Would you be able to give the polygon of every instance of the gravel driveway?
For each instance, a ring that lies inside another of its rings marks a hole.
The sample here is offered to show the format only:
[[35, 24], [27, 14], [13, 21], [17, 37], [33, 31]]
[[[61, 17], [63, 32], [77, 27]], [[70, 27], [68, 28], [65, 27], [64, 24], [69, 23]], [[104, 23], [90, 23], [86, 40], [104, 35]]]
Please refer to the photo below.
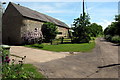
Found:
[[[99, 38], [97, 39], [96, 40], [96, 46], [93, 50], [92, 52], [83, 53], [79, 52], [77, 54], [73, 55], [70, 56], [69, 54], [65, 53], [60, 53], [47, 51], [34, 49], [22, 47], [21, 46], [15, 47], [17, 46], [12, 46], [11, 51], [11, 53], [13, 53], [17, 55], [22, 56], [26, 55], [28, 58], [26, 60], [27, 63], [31, 63], [38, 67], [39, 71], [45, 75], [46, 77], [51, 78], [118, 78], [118, 66], [119, 68], [118, 59], [118, 46], [115, 45], [115, 44], [108, 42], [106, 42], [103, 38]], [[38, 54], [39, 52], [39, 56]]]
[[[31, 63], [29, 64], [38, 63], [48, 62], [49, 61], [58, 59], [63, 58], [70, 55], [66, 54], [63, 53], [62, 55], [60, 52], [54, 52], [48, 51], [37, 49], [29, 48], [21, 46], [11, 46], [10, 51], [11, 54], [16, 55], [22, 57], [26, 56], [25, 63]], [[13, 56], [11, 56], [11, 59], [21, 60], [21, 58], [17, 58]]]

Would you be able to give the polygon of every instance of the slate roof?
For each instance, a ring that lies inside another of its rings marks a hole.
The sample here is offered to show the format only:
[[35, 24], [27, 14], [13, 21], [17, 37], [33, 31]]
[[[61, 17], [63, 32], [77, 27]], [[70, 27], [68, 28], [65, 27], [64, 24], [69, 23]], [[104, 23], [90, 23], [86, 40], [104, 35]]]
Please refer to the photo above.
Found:
[[51, 22], [57, 25], [62, 27], [69, 28], [68, 25], [67, 25], [63, 22], [54, 18], [47, 15], [41, 13], [33, 10], [26, 7], [24, 7], [20, 5], [10, 2], [9, 4], [13, 5], [17, 10], [17, 12], [18, 10], [20, 14], [24, 17], [25, 17], [37, 20], [45, 22]]

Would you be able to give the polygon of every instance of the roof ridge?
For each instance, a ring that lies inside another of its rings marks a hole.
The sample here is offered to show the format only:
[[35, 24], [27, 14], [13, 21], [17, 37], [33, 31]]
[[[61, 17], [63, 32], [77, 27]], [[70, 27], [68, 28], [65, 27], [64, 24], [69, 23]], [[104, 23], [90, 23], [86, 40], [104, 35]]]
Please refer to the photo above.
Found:
[[48, 15], [42, 13], [35, 10], [30, 9], [30, 8], [19, 5], [16, 4], [12, 2], [9, 2], [9, 5], [11, 3], [23, 17], [26, 17], [35, 19], [47, 22], [51, 22], [57, 25], [62, 26], [68, 28], [69, 28], [68, 25], [67, 25], [63, 22], [59, 20]]

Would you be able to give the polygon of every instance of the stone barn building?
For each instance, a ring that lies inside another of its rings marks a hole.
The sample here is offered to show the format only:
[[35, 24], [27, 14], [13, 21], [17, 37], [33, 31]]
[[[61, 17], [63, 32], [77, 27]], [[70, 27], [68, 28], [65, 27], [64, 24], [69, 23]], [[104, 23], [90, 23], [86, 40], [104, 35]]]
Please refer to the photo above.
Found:
[[21, 5], [10, 2], [7, 7], [3, 15], [3, 21], [2, 34], [2, 38], [3, 44], [21, 44], [23, 43], [22, 38], [23, 33], [27, 31], [27, 30], [31, 31], [36, 29], [36, 28], [40, 30], [41, 30], [42, 25], [46, 22], [50, 22], [56, 24], [56, 25], [58, 28], [58, 32], [62, 33], [60, 34], [58, 34], [57, 37], [68, 37], [69, 32], [69, 28], [65, 23], [54, 18], [44, 14], [38, 12], [22, 6]]

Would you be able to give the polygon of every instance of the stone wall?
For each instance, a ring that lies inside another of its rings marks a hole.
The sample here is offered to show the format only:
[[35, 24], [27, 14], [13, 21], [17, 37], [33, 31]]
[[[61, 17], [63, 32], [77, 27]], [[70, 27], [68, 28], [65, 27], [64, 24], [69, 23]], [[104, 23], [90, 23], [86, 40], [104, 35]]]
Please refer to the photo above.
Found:
[[[42, 39], [42, 35], [41, 28], [43, 24], [43, 22], [32, 20], [33, 19], [24, 18], [23, 21], [23, 26], [21, 26], [21, 43], [25, 43], [24, 42], [26, 38], [28, 40], [29, 37], [29, 40], [32, 39], [35, 37], [38, 38], [36, 37], [41, 37]], [[35, 31], [36, 33], [36, 29], [38, 33], [39, 31], [39, 34], [35, 35], [37, 34], [33, 34]], [[31, 36], [31, 37], [30, 38], [30, 36]]]
[[23, 19], [21, 14], [19, 14], [19, 13], [12, 5], [8, 5], [8, 6], [3, 16], [3, 21], [2, 34], [2, 38], [3, 44], [19, 44], [20, 42], [20, 27], [23, 25], [22, 20]]
[[[24, 26], [21, 27], [21, 36], [27, 31], [32, 31], [36, 29], [34, 28], [38, 28], [38, 30], [41, 30], [41, 28], [44, 23], [44, 22], [37, 21], [25, 18], [24, 17], [23, 24], [24, 22]], [[62, 32], [62, 34], [58, 34], [56, 38], [63, 37], [68, 37], [68, 29], [61, 27], [57, 26], [58, 28], [58, 32]]]
[[33, 20], [25, 18], [23, 20], [23, 24], [24, 24], [21, 28], [21, 36], [27, 31], [34, 31], [36, 27], [38, 30], [41, 30], [41, 28], [43, 24], [43, 22]]
[[28, 30], [31, 31], [36, 29], [34, 28], [38, 28], [40, 31], [43, 24], [43, 22], [33, 20], [25, 18], [23, 20], [24, 26], [21, 27], [21, 33], [25, 32], [24, 31], [24, 30]]

